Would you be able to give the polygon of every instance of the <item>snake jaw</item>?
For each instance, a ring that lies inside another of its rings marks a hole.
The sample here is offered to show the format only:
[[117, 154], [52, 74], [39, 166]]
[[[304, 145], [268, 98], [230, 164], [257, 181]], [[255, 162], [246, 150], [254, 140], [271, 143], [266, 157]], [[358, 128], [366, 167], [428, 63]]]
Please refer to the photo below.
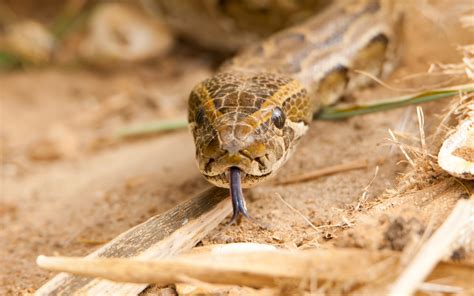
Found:
[[236, 221], [239, 215], [241, 214], [248, 219], [250, 217], [247, 210], [244, 196], [243, 195], [241, 183], [241, 170], [237, 167], [230, 167], [229, 172], [229, 176], [230, 192], [232, 201], [233, 209], [233, 214], [229, 223], [230, 224]]

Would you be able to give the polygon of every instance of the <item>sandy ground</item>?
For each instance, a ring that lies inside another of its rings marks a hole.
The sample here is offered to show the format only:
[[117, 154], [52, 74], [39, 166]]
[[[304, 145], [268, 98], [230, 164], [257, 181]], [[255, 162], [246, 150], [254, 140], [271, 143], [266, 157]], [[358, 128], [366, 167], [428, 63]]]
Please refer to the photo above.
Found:
[[[1, 125], [0, 130], [1, 151], [0, 250], [0, 294], [22, 294], [34, 291], [54, 274], [35, 267], [35, 258], [40, 254], [85, 255], [122, 232], [194, 195], [208, 186], [195, 167], [192, 139], [188, 131], [180, 131], [129, 141], [120, 140], [114, 137], [118, 128], [159, 118], [176, 118], [185, 114], [186, 97], [193, 84], [211, 74], [215, 61], [209, 53], [191, 53], [193, 49], [177, 50], [161, 61], [149, 65], [108, 70], [63, 67], [22, 70], [0, 74]], [[378, 114], [373, 114], [336, 122], [315, 122], [293, 157], [277, 176], [277, 180], [319, 168], [356, 160], [367, 159], [369, 168], [342, 173], [308, 182], [284, 186], [262, 185], [247, 193], [249, 211], [258, 223], [243, 221], [237, 226], [216, 229], [203, 243], [222, 243], [246, 241], [269, 243], [286, 247], [343, 246], [398, 249], [382, 236], [395, 218], [409, 213], [391, 213], [376, 223], [379, 237], [372, 237], [364, 226], [371, 216], [371, 210], [364, 207], [366, 200], [358, 210], [358, 224], [351, 225], [354, 211], [378, 164], [380, 170], [369, 190], [368, 201], [372, 201], [386, 190], [396, 187], [397, 175], [405, 170], [406, 164], [396, 147], [389, 145], [387, 129], [416, 132], [416, 113], [413, 107]], [[408, 18], [408, 29], [405, 41], [403, 58], [391, 81], [411, 73], [424, 72], [432, 62], [452, 62], [460, 60], [454, 44], [466, 44], [470, 37], [462, 30], [449, 31], [451, 24], [441, 27], [426, 19], [418, 19], [415, 23]], [[431, 128], [445, 103], [425, 105], [427, 128]], [[344, 225], [314, 232], [307, 222], [282, 202], [279, 195], [316, 225]], [[456, 193], [445, 200], [445, 208], [431, 209], [444, 218], [460, 194]], [[362, 91], [358, 96], [375, 97], [387, 94], [387, 90], [377, 87]], [[420, 224], [425, 225], [427, 221], [420, 217]]]

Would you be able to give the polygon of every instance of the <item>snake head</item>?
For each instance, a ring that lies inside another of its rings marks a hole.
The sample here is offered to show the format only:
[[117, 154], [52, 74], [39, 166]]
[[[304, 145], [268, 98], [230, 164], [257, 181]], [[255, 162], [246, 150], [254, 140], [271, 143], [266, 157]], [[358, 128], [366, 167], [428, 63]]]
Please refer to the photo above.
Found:
[[204, 177], [213, 184], [220, 187], [229, 187], [229, 172], [231, 167], [235, 167], [241, 170], [241, 182], [243, 187], [249, 187], [273, 175], [286, 160], [296, 143], [306, 130], [312, 116], [312, 112], [306, 90], [294, 79], [274, 73], [221, 72], [197, 85], [190, 94], [188, 119], [195, 143], [198, 166]]

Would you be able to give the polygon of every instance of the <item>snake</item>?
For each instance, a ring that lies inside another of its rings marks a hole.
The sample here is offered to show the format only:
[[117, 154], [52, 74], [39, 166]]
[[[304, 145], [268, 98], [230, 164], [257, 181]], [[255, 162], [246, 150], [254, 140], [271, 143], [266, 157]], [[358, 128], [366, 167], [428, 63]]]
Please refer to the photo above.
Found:
[[198, 168], [206, 180], [218, 187], [229, 188], [233, 207], [232, 222], [240, 216], [249, 217], [242, 189], [252, 187], [274, 176], [292, 154], [301, 138], [307, 131], [314, 115], [324, 106], [332, 105], [358, 88], [368, 85], [372, 80], [369, 76], [382, 77], [391, 72], [395, 67], [400, 46], [398, 42], [403, 15], [395, 0], [353, 0], [335, 2], [319, 13], [298, 24], [282, 30], [245, 48], [221, 66], [213, 76], [197, 84], [190, 93], [188, 103], [188, 122], [194, 141]]

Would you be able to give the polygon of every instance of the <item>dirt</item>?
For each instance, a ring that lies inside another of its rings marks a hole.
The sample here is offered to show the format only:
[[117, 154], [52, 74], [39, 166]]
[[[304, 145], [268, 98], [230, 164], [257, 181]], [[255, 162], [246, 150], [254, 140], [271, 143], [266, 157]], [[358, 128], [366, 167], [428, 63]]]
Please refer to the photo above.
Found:
[[[19, 295], [34, 291], [54, 275], [35, 266], [35, 259], [39, 254], [86, 255], [127, 229], [189, 198], [208, 186], [196, 168], [191, 134], [185, 130], [132, 140], [117, 139], [116, 132], [119, 128], [158, 119], [184, 117], [187, 95], [192, 85], [211, 74], [215, 61], [211, 53], [196, 53], [187, 45], [180, 44], [170, 55], [152, 64], [105, 70], [82, 67], [55, 67], [19, 70], [0, 74], [1, 125], [0, 134], [1, 148], [0, 255], [0, 294]], [[336, 122], [315, 122], [293, 157], [278, 174], [277, 180], [316, 169], [357, 160], [368, 160], [368, 168], [341, 173], [307, 182], [283, 186], [262, 185], [246, 193], [249, 211], [256, 222], [245, 220], [233, 227], [218, 227], [202, 243], [261, 242], [292, 248], [306, 248], [325, 246], [403, 249], [409, 242], [408, 235], [422, 233], [436, 212], [436, 224], [443, 220], [464, 191], [445, 175], [434, 181], [434, 186], [419, 188], [424, 200], [415, 191], [401, 196], [387, 194], [398, 186], [397, 179], [408, 166], [398, 148], [389, 141], [388, 129], [417, 133], [415, 107], [410, 107]], [[458, 62], [460, 58], [455, 45], [474, 41], [454, 21], [441, 25], [434, 24], [432, 20], [412, 14], [407, 16], [407, 27], [402, 62], [388, 82], [395, 85], [408, 74], [425, 72], [432, 62]], [[446, 102], [428, 104], [424, 106], [427, 130], [433, 127]], [[354, 95], [358, 97], [382, 97], [394, 94], [381, 87], [371, 87]], [[287, 206], [282, 199], [296, 209], [321, 230], [314, 231], [305, 219]], [[419, 85], [420, 78], [402, 82], [405, 88]], [[393, 201], [391, 208], [377, 207], [381, 199]]]

